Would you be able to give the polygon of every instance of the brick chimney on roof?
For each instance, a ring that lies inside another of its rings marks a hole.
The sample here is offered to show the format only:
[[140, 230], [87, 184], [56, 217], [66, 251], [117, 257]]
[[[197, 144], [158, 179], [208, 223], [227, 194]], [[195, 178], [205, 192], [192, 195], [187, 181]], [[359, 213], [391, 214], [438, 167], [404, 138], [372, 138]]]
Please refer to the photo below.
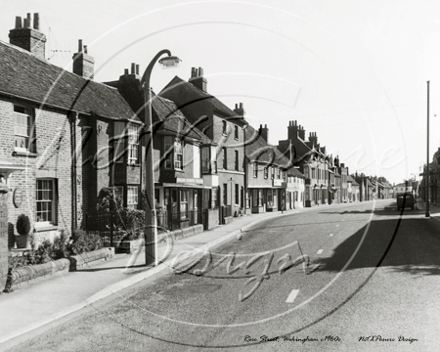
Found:
[[205, 92], [207, 92], [207, 80], [203, 75], [203, 68], [199, 67], [199, 68], [192, 67], [191, 74], [189, 81], [191, 83], [199, 89]]
[[243, 103], [238, 103], [240, 104], [235, 104], [235, 107], [233, 111], [236, 113], [236, 117], [237, 119], [244, 118], [245, 114], [244, 106]]
[[78, 41], [78, 52], [74, 54], [72, 58], [73, 60], [73, 73], [81, 76], [87, 79], [94, 80], [94, 58], [87, 53], [87, 45], [82, 46], [82, 41], [80, 38]]
[[267, 125], [266, 123], [264, 127], [263, 128], [262, 124], [260, 124], [259, 131], [259, 133], [263, 139], [267, 142], [268, 142], [268, 138], [269, 128], [268, 130]]
[[315, 146], [319, 145], [318, 144], [318, 138], [316, 134], [316, 132], [311, 132], [309, 135], [309, 141]]
[[22, 18], [19, 16], [16, 17], [15, 28], [10, 30], [9, 35], [10, 40], [10, 44], [17, 46], [30, 52], [40, 59], [45, 59], [45, 50], [46, 36], [40, 31], [39, 26], [39, 14], [34, 12], [34, 24], [32, 29], [31, 20], [31, 15], [29, 12], [22, 22]]

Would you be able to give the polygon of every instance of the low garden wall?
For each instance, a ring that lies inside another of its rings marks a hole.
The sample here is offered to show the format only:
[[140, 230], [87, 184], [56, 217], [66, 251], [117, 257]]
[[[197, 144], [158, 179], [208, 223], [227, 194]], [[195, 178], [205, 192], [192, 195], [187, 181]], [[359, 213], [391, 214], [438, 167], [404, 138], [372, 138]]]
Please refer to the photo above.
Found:
[[170, 237], [174, 240], [178, 239], [179, 237], [182, 238], [191, 236], [195, 235], [204, 231], [203, 225], [199, 224], [200, 225], [195, 225], [187, 228], [170, 231], [166, 233], [162, 233], [158, 235], [158, 244], [166, 243], [168, 237]]
[[21, 287], [25, 285], [54, 275], [57, 273], [64, 272], [75, 271], [84, 267], [94, 265], [110, 259], [114, 256], [114, 252], [113, 248], [103, 248], [101, 249], [72, 256], [65, 258], [55, 260], [42, 264], [19, 267], [12, 271], [12, 288]]

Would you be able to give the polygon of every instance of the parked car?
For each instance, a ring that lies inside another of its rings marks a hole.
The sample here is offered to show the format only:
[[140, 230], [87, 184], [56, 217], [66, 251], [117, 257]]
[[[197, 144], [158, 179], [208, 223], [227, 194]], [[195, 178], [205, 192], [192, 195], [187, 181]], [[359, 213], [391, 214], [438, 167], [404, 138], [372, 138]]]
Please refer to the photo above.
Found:
[[414, 195], [411, 193], [403, 193], [405, 194], [401, 194], [397, 195], [397, 210], [399, 211], [400, 209], [410, 207], [413, 211], [415, 206], [416, 201]]

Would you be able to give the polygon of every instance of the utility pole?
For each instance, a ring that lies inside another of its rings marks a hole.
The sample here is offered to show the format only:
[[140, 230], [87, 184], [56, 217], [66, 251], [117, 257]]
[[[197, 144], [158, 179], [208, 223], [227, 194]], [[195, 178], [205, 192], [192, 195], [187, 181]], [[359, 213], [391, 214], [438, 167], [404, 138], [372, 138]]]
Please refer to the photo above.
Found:
[[427, 81], [427, 155], [426, 176], [426, 212], [425, 217], [429, 218], [430, 217], [429, 204], [429, 185], [430, 187], [429, 180], [430, 167], [429, 164], [429, 113], [429, 81]]

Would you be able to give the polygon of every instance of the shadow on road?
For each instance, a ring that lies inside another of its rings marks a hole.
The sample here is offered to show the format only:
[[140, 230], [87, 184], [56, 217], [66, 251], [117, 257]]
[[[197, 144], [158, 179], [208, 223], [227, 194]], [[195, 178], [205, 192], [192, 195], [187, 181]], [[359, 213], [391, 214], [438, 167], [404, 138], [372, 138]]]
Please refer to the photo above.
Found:
[[440, 275], [440, 256], [438, 255], [440, 248], [439, 224], [435, 219], [404, 219], [400, 219], [374, 220], [351, 236], [335, 248], [332, 256], [315, 261], [321, 264], [320, 271], [339, 272], [354, 255], [353, 259], [345, 270], [351, 270], [364, 268], [385, 267], [397, 272], [404, 272], [416, 275]]
[[393, 202], [388, 205], [384, 207], [382, 206], [378, 207], [374, 209], [368, 209], [361, 211], [356, 210], [336, 211], [323, 211], [319, 214], [342, 214], [340, 215], [349, 214], [372, 214], [386, 216], [403, 214], [404, 215], [424, 213], [423, 209], [417, 210], [419, 209], [412, 210], [409, 208], [404, 208], [403, 212], [402, 214], [402, 210], [397, 210], [397, 202]]

